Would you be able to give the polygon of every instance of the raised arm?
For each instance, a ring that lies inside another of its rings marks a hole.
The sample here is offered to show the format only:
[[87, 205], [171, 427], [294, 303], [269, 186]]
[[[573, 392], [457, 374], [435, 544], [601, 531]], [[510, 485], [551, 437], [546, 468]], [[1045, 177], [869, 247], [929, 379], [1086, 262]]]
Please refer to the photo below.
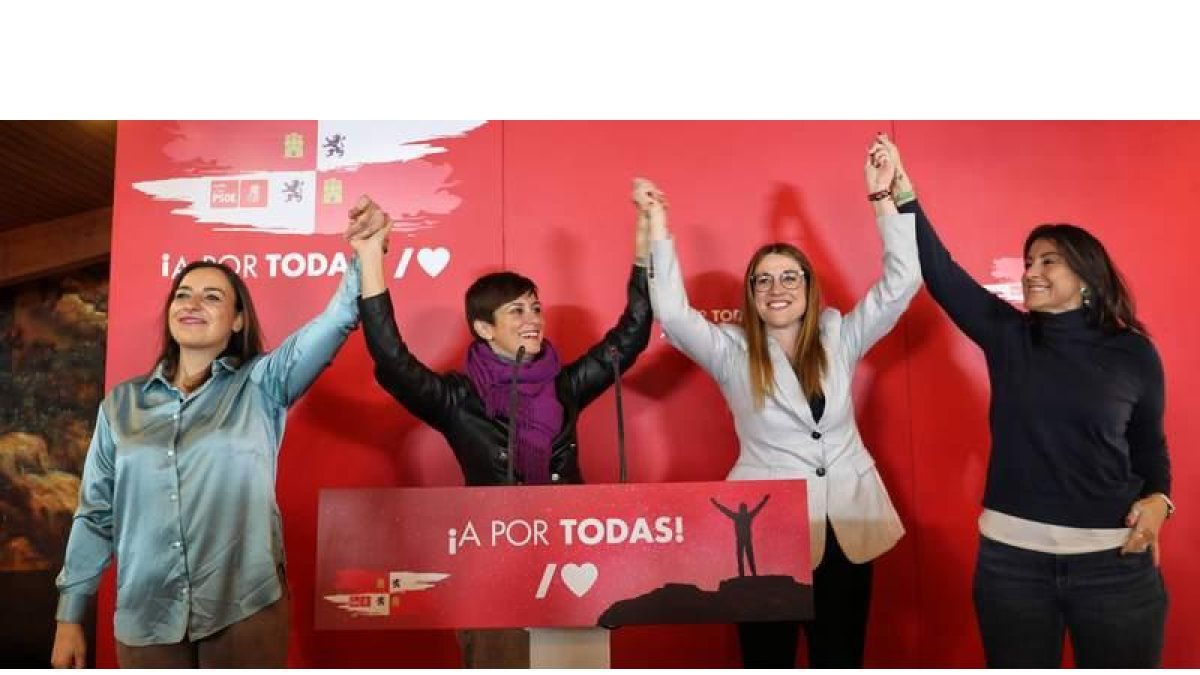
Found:
[[750, 512], [751, 517], [756, 516], [761, 510], [765, 505], [769, 499], [770, 495], [768, 492], [760, 501]]
[[287, 337], [281, 344], [254, 364], [252, 376], [274, 399], [289, 407], [296, 402], [332, 360], [358, 322], [359, 314], [357, 300], [360, 288], [360, 264], [356, 257], [350, 262], [333, 297], [321, 313]]
[[634, 263], [627, 284], [627, 295], [625, 308], [614, 327], [582, 356], [564, 367], [567, 380], [581, 406], [587, 405], [614, 382], [612, 362], [615, 358], [622, 373], [632, 366], [648, 344], [653, 321], [647, 282], [647, 267], [649, 256], [649, 220], [640, 216], [635, 224], [635, 252]]
[[689, 304], [674, 243], [667, 225], [667, 203], [663, 194], [649, 181], [637, 178], [634, 189], [634, 198], [642, 218], [648, 219], [651, 261], [649, 285], [651, 302], [655, 315], [671, 343], [719, 381], [725, 378], [724, 369], [729, 362], [728, 353], [736, 347], [732, 337], [710, 322]]
[[63, 566], [56, 580], [59, 596], [55, 619], [59, 622], [50, 660], [55, 667], [84, 667], [86, 658], [86, 644], [82, 627], [90, 599], [96, 592], [102, 573], [110, 563], [114, 551], [112, 506], [115, 470], [115, 445], [102, 402], [97, 418], [95, 430], [86, 456], [77, 506], [65, 553]]
[[387, 392], [413, 414], [435, 428], [443, 429], [452, 411], [459, 403], [457, 389], [448, 384], [447, 377], [434, 372], [413, 356], [402, 339], [395, 318], [383, 264], [392, 223], [386, 212], [364, 195], [350, 212], [350, 221], [346, 234], [362, 266], [362, 293], [358, 303], [368, 350], [375, 364], [375, 379]]
[[975, 281], [951, 256], [940, 240], [916, 198], [916, 194], [910, 174], [904, 169], [897, 147], [884, 135], [881, 139], [896, 166], [896, 176], [892, 189], [900, 212], [914, 214], [917, 247], [922, 276], [930, 293], [951, 319], [969, 338], [986, 350], [990, 348], [1002, 322], [1020, 319], [1020, 312]]
[[893, 181], [895, 167], [880, 135], [869, 149], [864, 169], [867, 197], [874, 211], [883, 243], [883, 273], [867, 293], [845, 317], [842, 325], [841, 338], [851, 359], [857, 360], [892, 329], [920, 287], [921, 277], [913, 226], [913, 217], [899, 214], [889, 188]]
[[720, 503], [714, 498], [710, 497], [710, 500], [717, 509], [730, 518], [734, 518], [736, 514], [732, 511]]

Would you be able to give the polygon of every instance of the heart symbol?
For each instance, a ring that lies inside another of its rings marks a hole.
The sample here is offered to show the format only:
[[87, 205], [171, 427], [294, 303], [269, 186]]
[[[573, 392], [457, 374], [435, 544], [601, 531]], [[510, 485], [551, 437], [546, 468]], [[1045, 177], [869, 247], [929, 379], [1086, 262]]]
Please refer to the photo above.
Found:
[[577, 597], [581, 597], [587, 593], [598, 578], [598, 569], [593, 563], [578, 565], [567, 563], [561, 569], [560, 576], [565, 584]]
[[432, 277], [438, 276], [444, 269], [448, 265], [450, 257], [450, 253], [445, 247], [439, 247], [434, 249], [422, 248], [418, 251], [417, 256], [418, 263], [424, 271]]

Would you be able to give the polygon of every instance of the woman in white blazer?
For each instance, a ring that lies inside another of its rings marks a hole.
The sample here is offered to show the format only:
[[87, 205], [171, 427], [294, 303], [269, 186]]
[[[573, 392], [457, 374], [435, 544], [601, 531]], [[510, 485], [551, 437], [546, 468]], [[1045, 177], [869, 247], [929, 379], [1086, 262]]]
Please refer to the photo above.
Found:
[[[816, 619], [803, 623], [813, 667], [862, 667], [871, 578], [870, 561], [892, 547], [905, 531], [856, 427], [850, 389], [855, 368], [862, 356], [894, 326], [922, 283], [911, 214], [899, 214], [888, 190], [895, 170], [878, 139], [869, 150], [865, 168], [868, 199], [874, 209], [884, 245], [883, 275], [848, 314], [821, 306], [820, 284], [804, 253], [784, 242], [765, 245], [752, 256], [744, 278], [741, 326], [712, 324], [689, 305], [675, 248], [667, 228], [664, 195], [646, 180], [636, 184], [634, 198], [650, 223], [651, 250], [650, 289], [653, 311], [671, 342], [715, 378], [732, 411], [741, 449], [729, 480], [807, 479]], [[794, 667], [799, 623], [740, 623], [739, 637], [745, 667]]]

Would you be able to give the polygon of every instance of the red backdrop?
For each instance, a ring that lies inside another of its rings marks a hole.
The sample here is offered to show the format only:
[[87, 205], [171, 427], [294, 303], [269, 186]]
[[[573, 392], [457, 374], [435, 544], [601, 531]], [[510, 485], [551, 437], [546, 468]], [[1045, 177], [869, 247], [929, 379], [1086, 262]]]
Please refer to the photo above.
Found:
[[[497, 122], [436, 130], [399, 125], [371, 129], [372, 144], [403, 143], [412, 152], [364, 156], [352, 146], [364, 129], [311, 122], [129, 122], [119, 126], [107, 386], [149, 369], [167, 283], [162, 261], [230, 253], [256, 261], [250, 285], [271, 346], [321, 308], [338, 281], [319, 267], [347, 248], [335, 235], [345, 203], [365, 189], [406, 222], [393, 241], [390, 265], [409, 264], [391, 286], [402, 331], [419, 357], [436, 368], [458, 368], [468, 341], [460, 296], [474, 276], [505, 265], [535, 278], [548, 312], [548, 334], [567, 359], [599, 337], [619, 312], [633, 248], [629, 179], [638, 174], [653, 178], [671, 197], [672, 219], [693, 304], [728, 319], [738, 303], [738, 278], [751, 251], [766, 240], [793, 240], [811, 255], [833, 305], [847, 310], [879, 274], [880, 245], [862, 187], [862, 158], [874, 131], [888, 131], [899, 144], [927, 210], [956, 258], [981, 282], [1002, 284], [1005, 258], [1018, 257], [1025, 233], [1039, 222], [1065, 220], [1087, 226], [1104, 241], [1130, 280], [1167, 369], [1167, 430], [1180, 513], [1166, 527], [1163, 565], [1171, 600], [1164, 666], [1200, 666], [1200, 648], [1190, 638], [1200, 624], [1200, 588], [1184, 571], [1200, 562], [1200, 518], [1188, 502], [1200, 465], [1188, 449], [1200, 441], [1196, 419], [1185, 415], [1200, 367], [1187, 345], [1200, 335], [1200, 317], [1184, 304], [1195, 234], [1192, 198], [1200, 192], [1192, 158], [1200, 153], [1200, 123], [715, 122]], [[988, 442], [986, 377], [981, 356], [922, 291], [895, 330], [868, 356], [855, 380], [860, 427], [909, 532], [898, 546], [877, 561], [866, 665], [882, 667], [982, 666], [983, 660], [969, 595]], [[375, 386], [361, 335], [355, 332], [334, 363], [291, 414], [278, 480], [293, 597], [292, 666], [457, 666], [457, 647], [451, 631], [319, 632], [313, 629], [317, 494], [325, 487], [454, 486], [462, 482], [448, 446]], [[625, 381], [630, 480], [640, 482], [720, 480], [737, 451], [730, 417], [715, 385], [655, 332], [655, 339]], [[264, 172], [299, 172], [309, 201], [329, 194], [328, 179], [341, 181], [345, 197], [310, 209], [309, 237], [265, 232], [252, 219], [238, 231], [181, 213], [180, 186]], [[738, 666], [736, 637], [732, 626], [625, 627], [612, 635], [613, 666]], [[611, 391], [585, 413], [580, 426], [583, 468], [591, 483], [617, 480]], [[113, 666], [111, 578], [99, 597], [99, 664]], [[308, 272], [289, 278], [282, 256], [321, 253]], [[344, 131], [346, 156], [361, 166], [333, 166], [327, 139]]]

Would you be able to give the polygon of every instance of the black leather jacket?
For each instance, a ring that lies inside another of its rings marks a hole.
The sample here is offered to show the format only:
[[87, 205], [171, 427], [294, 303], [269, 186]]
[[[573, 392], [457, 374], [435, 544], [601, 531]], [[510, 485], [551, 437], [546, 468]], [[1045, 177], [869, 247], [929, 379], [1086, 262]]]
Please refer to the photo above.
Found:
[[[413, 414], [442, 433], [453, 450], [462, 469], [466, 484], [471, 486], [500, 485], [506, 483], [508, 426], [506, 421], [488, 417], [482, 400], [465, 374], [454, 372], [443, 374], [435, 373], [414, 357], [403, 342], [395, 322], [390, 294], [386, 293], [359, 301], [361, 319], [369, 351], [376, 365], [375, 376], [380, 385]], [[634, 266], [628, 282], [626, 307], [616, 325], [580, 358], [563, 366], [556, 380], [557, 397], [563, 408], [563, 427], [553, 441], [550, 470], [552, 483], [583, 483], [579, 465], [576, 426], [579, 412], [614, 383], [609, 348], [616, 347], [621, 373], [631, 367], [648, 343], [653, 319], [648, 293], [647, 273], [643, 267]]]

